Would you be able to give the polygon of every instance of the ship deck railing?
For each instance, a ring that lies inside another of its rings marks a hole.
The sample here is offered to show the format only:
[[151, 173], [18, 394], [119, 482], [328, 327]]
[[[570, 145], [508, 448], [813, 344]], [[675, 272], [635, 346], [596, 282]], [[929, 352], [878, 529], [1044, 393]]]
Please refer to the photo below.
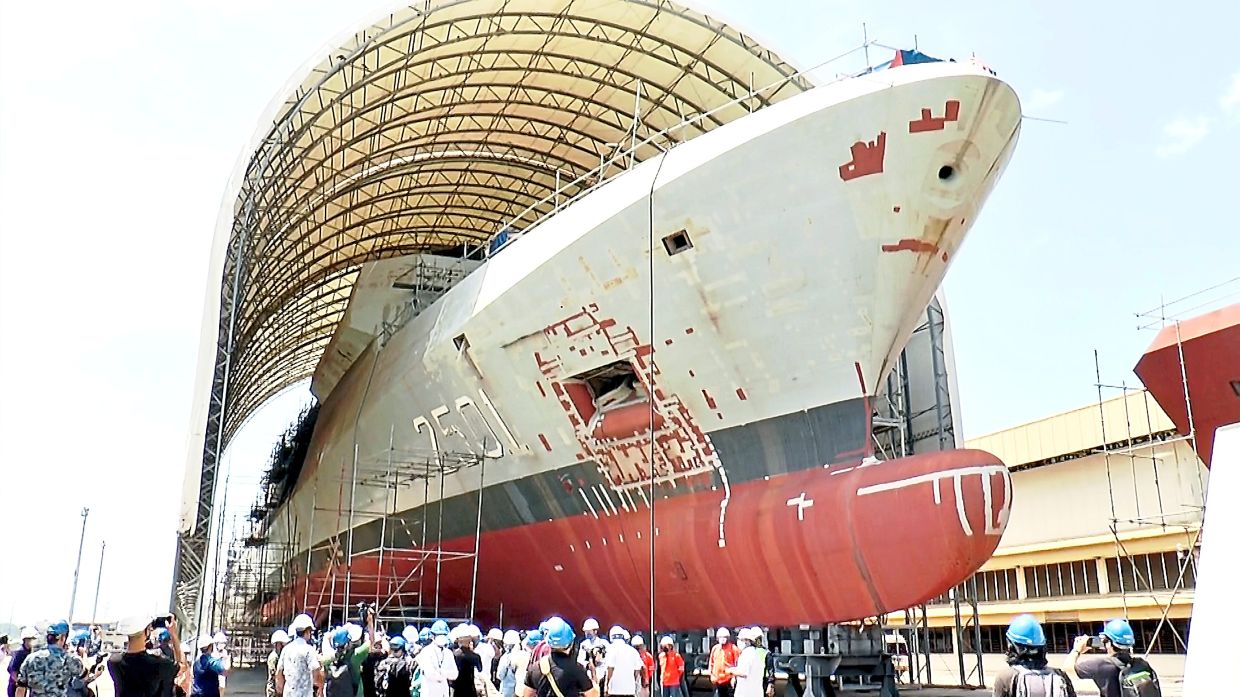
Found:
[[[560, 170], [556, 169], [556, 184], [553, 192], [531, 204], [501, 225], [499, 230], [486, 241], [487, 257], [495, 255], [514, 240], [530, 232], [544, 221], [633, 167], [637, 162], [638, 150], [652, 146], [665, 153], [680, 142], [674, 135], [689, 128], [695, 128], [704, 133], [701, 123], [724, 110], [743, 105], [752, 113], [765, 107], [758, 98], [826, 66], [862, 52], [867, 56], [867, 68], [858, 72], [838, 74], [823, 85], [872, 74], [874, 66], [869, 65], [868, 48], [876, 47], [895, 51], [899, 49], [868, 39], [862, 44], [810, 67], [794, 72], [760, 88], [752, 86], [745, 94], [704, 112], [683, 119], [679, 122], [639, 140], [642, 84], [639, 80], [634, 91], [634, 114], [626, 140], [607, 144], [614, 147], [610, 156], [600, 153], [600, 165], [565, 183], [561, 182]], [[626, 142], [630, 143], [629, 148], [619, 149]], [[528, 217], [528, 224], [521, 227]]]

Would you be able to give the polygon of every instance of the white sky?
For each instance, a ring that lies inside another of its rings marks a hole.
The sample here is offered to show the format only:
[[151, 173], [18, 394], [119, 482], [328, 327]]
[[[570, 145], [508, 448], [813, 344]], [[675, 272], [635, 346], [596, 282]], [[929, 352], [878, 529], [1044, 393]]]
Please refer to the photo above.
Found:
[[[99, 617], [160, 610], [167, 605], [209, 247], [224, 186], [262, 111], [300, 66], [328, 41], [381, 12], [390, 3], [271, 0], [0, 2], [0, 515], [7, 524], [0, 566], [0, 621], [38, 621], [67, 614], [82, 505], [91, 508], [75, 619], [89, 619], [100, 540], [109, 543]], [[1222, 2], [1196, 12], [1182, 3], [1171, 16], [1160, 3], [1125, 3], [1125, 16], [1072, 3], [958, 3], [778, 2], [709, 2], [804, 66], [857, 46], [862, 20], [885, 42], [908, 45], [914, 33], [933, 55], [966, 57], [974, 49], [1019, 89], [1028, 114], [1069, 120], [1067, 127], [1027, 122], [1017, 154], [948, 279], [967, 434], [977, 434], [1085, 403], [1092, 399], [1092, 347], [1102, 349], [1108, 379], [1136, 382], [1129, 369], [1151, 336], [1134, 332], [1131, 312], [1237, 275], [1240, 235], [1233, 210], [1236, 153], [1240, 152], [1240, 62], [1227, 53], [1240, 10]], [[297, 411], [306, 394], [297, 390], [257, 414], [225, 459], [235, 473], [233, 502], [245, 503], [274, 437]]]

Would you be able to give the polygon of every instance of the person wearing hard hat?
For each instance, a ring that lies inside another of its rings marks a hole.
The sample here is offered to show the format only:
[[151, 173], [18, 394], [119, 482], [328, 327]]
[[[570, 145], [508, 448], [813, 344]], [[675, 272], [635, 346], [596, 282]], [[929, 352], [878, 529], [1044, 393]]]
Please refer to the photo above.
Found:
[[266, 697], [278, 697], [276, 676], [280, 654], [283, 649], [290, 641], [288, 633], [283, 630], [277, 629], [272, 634], [270, 638], [272, 649], [266, 660], [268, 674], [265, 693]]
[[87, 628], [73, 631], [68, 642], [72, 652], [82, 661], [84, 668], [83, 673], [71, 680], [67, 690], [68, 697], [93, 697], [93, 690], [88, 686], [102, 675], [105, 667], [100, 660], [88, 662], [90, 632]]
[[[1150, 695], [1162, 695], [1157, 673], [1144, 659], [1131, 655], [1135, 644], [1135, 633], [1127, 620], [1118, 617], [1107, 622], [1098, 638], [1087, 636], [1077, 637], [1072, 650], [1065, 661], [1065, 669], [1075, 673], [1078, 678], [1091, 680], [1098, 686], [1100, 697], [1120, 697], [1131, 694], [1143, 697]], [[1098, 651], [1097, 655], [1082, 656], [1092, 651]]]
[[365, 697], [362, 676], [362, 668], [373, 647], [375, 632], [375, 613], [373, 607], [367, 607], [364, 611], [367, 626], [364, 632], [361, 626], [350, 621], [329, 635], [331, 652], [325, 654], [323, 658], [327, 691], [327, 697]]
[[607, 649], [605, 661], [606, 669], [606, 691], [608, 696], [623, 697], [636, 697], [638, 687], [641, 683], [641, 676], [644, 671], [644, 666], [638, 653], [629, 643], [630, 635], [622, 626], [612, 626], [608, 633], [611, 643]]
[[66, 650], [67, 641], [70, 630], [68, 622], [62, 620], [49, 624], [46, 631], [47, 646], [30, 654], [21, 667], [19, 674], [19, 683], [16, 693], [17, 697], [66, 697], [69, 684], [73, 679], [82, 675], [85, 667], [76, 654]]
[[763, 630], [757, 626], [749, 627], [752, 642], [755, 648], [762, 671], [762, 684], [765, 697], [774, 697], [775, 679], [775, 671], [774, 658], [765, 644], [765, 638]]
[[650, 697], [651, 693], [655, 669], [655, 660], [653, 655], [647, 648], [644, 640], [641, 635], [634, 635], [630, 643], [637, 652], [643, 664], [644, 668], [638, 690], [638, 697]]
[[190, 693], [192, 697], [222, 697], [221, 677], [225, 674], [224, 661], [215, 655], [215, 638], [210, 635], [203, 635], [196, 641], [196, 647], [199, 652], [192, 666], [193, 681]]
[[282, 649], [277, 665], [276, 682], [276, 692], [284, 697], [318, 697], [324, 683], [323, 668], [317, 652], [312, 644], [313, 638], [314, 622], [308, 614], [300, 614], [291, 622], [288, 632], [292, 640]]
[[453, 628], [450, 634], [450, 638], [455, 645], [453, 655], [457, 670], [457, 676], [452, 683], [453, 697], [480, 697], [479, 682], [476, 678], [482, 673], [482, 665], [481, 658], [475, 650], [476, 641], [474, 629], [471, 625], [462, 624]]
[[715, 697], [733, 697], [732, 676], [731, 669], [736, 667], [739, 657], [740, 651], [731, 640], [731, 632], [725, 627], [720, 627], [716, 633], [717, 644], [711, 650], [708, 664], [710, 677]]
[[395, 636], [389, 642], [390, 653], [380, 663], [375, 672], [376, 687], [379, 697], [409, 697], [412, 693], [414, 672], [416, 668], [415, 659], [408, 653], [408, 643], [404, 636]]
[[[124, 619], [118, 623], [117, 631], [127, 638], [124, 652], [112, 654], [107, 660], [107, 668], [112, 680], [115, 697], [148, 697], [187, 693], [190, 687], [190, 668], [184, 654], [177, 652], [173, 660], [147, 652], [148, 636], [154, 623], [148, 616], [138, 616]], [[179, 643], [178, 628], [175, 616], [170, 615], [159, 619], [165, 623], [174, 643]]]
[[212, 656], [220, 661], [224, 669], [219, 678], [221, 695], [224, 694], [226, 686], [227, 676], [231, 669], [231, 656], [227, 648], [228, 644], [228, 637], [224, 631], [219, 630], [212, 637], [213, 647], [212, 652]]
[[19, 682], [19, 674], [22, 665], [33, 651], [33, 645], [38, 636], [38, 631], [32, 625], [21, 628], [20, 635], [20, 646], [12, 655], [6, 668], [8, 676], [7, 693], [8, 697], [15, 697]]
[[763, 688], [762, 679], [763, 668], [755, 644], [754, 629], [749, 627], [738, 630], [738, 638], [740, 653], [736, 661], [736, 665], [730, 668], [729, 672], [735, 679], [735, 686], [734, 691], [735, 697], [762, 697]]
[[450, 631], [446, 622], [440, 619], [434, 621], [430, 628], [432, 643], [423, 649], [415, 658], [421, 675], [420, 684], [420, 697], [448, 697], [450, 684], [458, 677], [458, 670], [454, 655], [449, 647], [449, 639]]
[[1023, 614], [1016, 617], [1005, 632], [1007, 666], [996, 675], [993, 692], [996, 697], [1017, 697], [1025, 695], [1045, 695], [1049, 697], [1075, 697], [1074, 685], [1066, 673], [1048, 666], [1045, 634], [1042, 627], [1031, 614]]
[[660, 641], [659, 672], [662, 691], [662, 697], [686, 697], [687, 692], [682, 687], [685, 674], [685, 665], [683, 657], [677, 650], [673, 636], [664, 636]]
[[572, 627], [560, 617], [555, 616], [542, 623], [541, 629], [550, 652], [536, 661], [527, 672], [521, 697], [599, 697], [599, 687], [593, 682], [580, 662], [574, 660], [571, 653], [575, 637]]
[[607, 641], [598, 635], [599, 625], [596, 619], [589, 618], [582, 624], [583, 637], [580, 643], [578, 654], [578, 663], [586, 668], [588, 675], [603, 689], [606, 669], [605, 665], [606, 659]]
[[514, 630], [507, 630], [502, 637], [504, 652], [497, 661], [496, 676], [499, 682], [499, 687], [502, 697], [515, 697], [518, 681], [523, 679], [525, 672], [528, 668], [529, 654], [524, 648], [519, 634]]

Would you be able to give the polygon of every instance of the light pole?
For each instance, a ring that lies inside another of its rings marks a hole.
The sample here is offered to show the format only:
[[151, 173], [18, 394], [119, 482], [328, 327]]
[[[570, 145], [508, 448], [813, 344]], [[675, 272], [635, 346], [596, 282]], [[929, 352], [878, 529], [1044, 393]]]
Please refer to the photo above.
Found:
[[66, 620], [71, 624], [76, 599], [76, 595], [79, 577], [80, 567], [83, 549], [86, 525], [89, 509], [84, 507], [81, 512], [82, 522], [81, 538], [80, 538], [78, 555], [74, 573], [71, 600], [69, 610], [69, 614]]
[[96, 590], [91, 616], [91, 622], [92, 626], [96, 624], [98, 603], [99, 599], [101, 585], [104, 556], [106, 549], [106, 541], [101, 542], [101, 549], [99, 567]]

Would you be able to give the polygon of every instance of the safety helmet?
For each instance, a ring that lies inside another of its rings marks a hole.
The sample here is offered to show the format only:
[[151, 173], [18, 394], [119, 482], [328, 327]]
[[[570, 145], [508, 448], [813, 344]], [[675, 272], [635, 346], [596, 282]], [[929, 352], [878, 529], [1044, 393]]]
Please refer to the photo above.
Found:
[[453, 627], [448, 634], [449, 640], [455, 642], [464, 637], [467, 636], [465, 626], [463, 625], [458, 625]]
[[624, 628], [618, 625], [613, 625], [609, 631], [608, 636], [612, 639], [627, 639], [628, 633]]
[[[163, 642], [171, 639], [171, 632], [166, 628], [159, 628], [155, 633], [155, 640], [158, 642]], [[81, 630], [84, 632], [89, 636], [89, 630]]]
[[330, 635], [330, 642], [333, 648], [338, 649], [346, 647], [350, 642], [349, 630], [345, 627], [339, 627]]
[[56, 636], [56, 637], [68, 635], [70, 630], [68, 622], [63, 620], [50, 623], [47, 628], [46, 633], [49, 636]]
[[284, 630], [275, 630], [271, 636], [270, 643], [275, 644], [285, 644], [290, 642], [290, 636]]
[[402, 630], [399, 635], [401, 637], [408, 643], [414, 643], [418, 641], [419, 637], [419, 633], [415, 625], [410, 624], [405, 626]]
[[439, 619], [434, 621], [430, 628], [433, 635], [449, 635], [450, 631], [447, 622], [441, 619]]
[[728, 628], [724, 627], [720, 627], [716, 632], [716, 639], [721, 639], [730, 638], [731, 634]]
[[214, 642], [213, 638], [209, 635], [203, 635], [198, 638], [196, 644], [197, 648], [201, 650], [212, 646]]
[[587, 618], [583, 624], [582, 629], [584, 631], [597, 631], [599, 628], [599, 624], [596, 619], [592, 618]]
[[1016, 617], [1009, 626], [1005, 635], [1008, 641], [1017, 646], [1034, 647], [1045, 647], [1046, 639], [1043, 629], [1033, 616], [1029, 614], [1023, 614]]
[[635, 647], [644, 646], [644, 638], [640, 635], [636, 635], [632, 637], [631, 644]]
[[26, 626], [21, 629], [20, 636], [22, 640], [38, 638], [39, 634], [36, 628], [32, 626]]
[[418, 641], [424, 643], [429, 643], [433, 640], [433, 636], [434, 636], [430, 627], [424, 627], [418, 634]]
[[660, 646], [674, 646], [675, 642], [672, 636], [668, 635], [664, 635], [660, 640]]
[[465, 636], [479, 641], [483, 636], [480, 628], [474, 624], [471, 623], [464, 625]]
[[541, 642], [543, 638], [543, 632], [540, 630], [531, 630], [526, 634], [525, 641], [526, 645], [531, 648], [537, 646], [537, 644]]
[[520, 635], [514, 630], [508, 630], [502, 633], [502, 644], [509, 646], [514, 646], [520, 644]]
[[487, 632], [487, 636], [488, 640], [502, 641], [504, 636], [504, 631], [498, 628], [492, 628]]
[[1103, 631], [1103, 636], [1107, 637], [1112, 643], [1121, 648], [1132, 648], [1135, 644], [1135, 636], [1132, 628], [1127, 620], [1120, 618], [1116, 618], [1107, 622]]
[[314, 621], [309, 615], [304, 613], [296, 616], [293, 620], [289, 627], [289, 634], [296, 635], [305, 630], [314, 628]]
[[558, 649], [562, 650], [571, 647], [576, 637], [572, 627], [562, 618], [558, 616], [553, 616], [547, 620], [545, 624], [546, 630], [546, 639], [549, 646], [554, 649]]
[[363, 632], [363, 628], [358, 624], [350, 622], [345, 624], [344, 627], [348, 632], [349, 640], [352, 642], [356, 642], [361, 639]]
[[397, 636], [390, 639], [389, 644], [392, 649], [404, 651], [407, 645], [406, 640], [401, 636]]
[[81, 629], [74, 632], [73, 633], [70, 640], [70, 644], [74, 646], [83, 646], [90, 640], [90, 632], [86, 629]]
[[227, 644], [227, 635], [222, 631], [218, 631], [213, 637], [213, 643], [217, 646], [222, 647]]

